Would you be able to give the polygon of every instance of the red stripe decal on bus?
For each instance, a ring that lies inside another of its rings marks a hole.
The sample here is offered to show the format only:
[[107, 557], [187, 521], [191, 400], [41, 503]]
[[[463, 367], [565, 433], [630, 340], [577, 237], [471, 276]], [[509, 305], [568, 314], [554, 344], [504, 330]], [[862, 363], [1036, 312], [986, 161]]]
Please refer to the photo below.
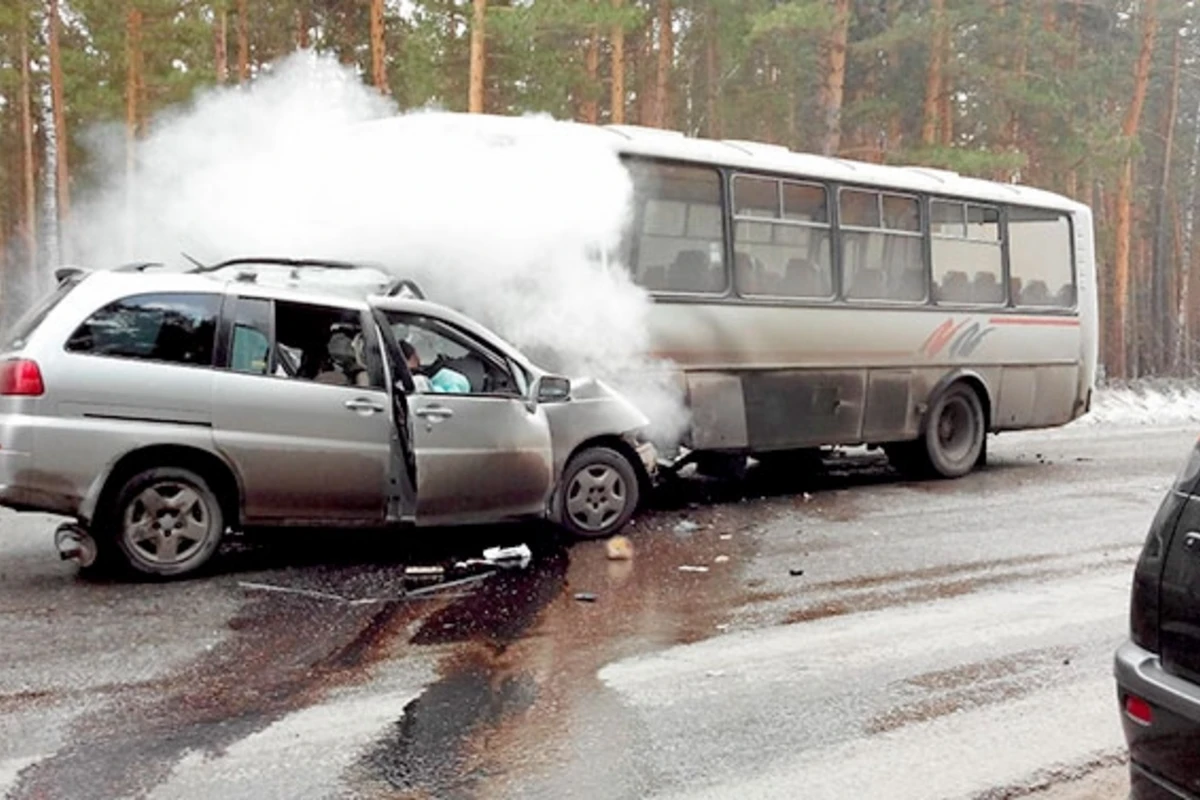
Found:
[[1020, 325], [1066, 327], [1080, 327], [1080, 322], [1078, 318], [1028, 317], [994, 317], [989, 320], [992, 325]]

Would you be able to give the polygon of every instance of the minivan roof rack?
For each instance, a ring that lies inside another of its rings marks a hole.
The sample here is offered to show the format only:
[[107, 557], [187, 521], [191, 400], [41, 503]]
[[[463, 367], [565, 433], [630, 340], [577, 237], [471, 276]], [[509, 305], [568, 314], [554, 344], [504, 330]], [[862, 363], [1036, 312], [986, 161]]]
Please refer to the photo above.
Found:
[[113, 271], [120, 272], [142, 272], [150, 268], [166, 266], [161, 262], [133, 262], [131, 263], [123, 264], [113, 268]]
[[191, 273], [204, 273], [213, 272], [233, 266], [258, 264], [300, 268], [310, 267], [345, 270], [356, 270], [368, 268], [367, 266], [344, 261], [313, 259], [301, 259], [278, 257], [240, 257], [223, 261], [212, 265], [198, 266], [190, 270]]
[[62, 266], [54, 270], [54, 276], [57, 283], [61, 284], [72, 279], [86, 274], [89, 271], [84, 268], [76, 266]]
[[390, 284], [385, 295], [391, 297], [399, 296], [402, 292], [407, 291], [416, 299], [421, 300], [426, 299], [424, 293], [416, 282], [410, 279], [404, 278], [396, 280]]

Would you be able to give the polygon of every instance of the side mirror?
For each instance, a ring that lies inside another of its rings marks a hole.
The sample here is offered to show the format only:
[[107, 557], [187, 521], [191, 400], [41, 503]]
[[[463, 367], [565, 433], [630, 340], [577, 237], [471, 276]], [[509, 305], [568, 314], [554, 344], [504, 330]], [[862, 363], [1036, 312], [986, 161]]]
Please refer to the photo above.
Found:
[[540, 378], [537, 383], [535, 393], [537, 404], [563, 402], [570, 399], [571, 385], [569, 379], [563, 377], [547, 375]]

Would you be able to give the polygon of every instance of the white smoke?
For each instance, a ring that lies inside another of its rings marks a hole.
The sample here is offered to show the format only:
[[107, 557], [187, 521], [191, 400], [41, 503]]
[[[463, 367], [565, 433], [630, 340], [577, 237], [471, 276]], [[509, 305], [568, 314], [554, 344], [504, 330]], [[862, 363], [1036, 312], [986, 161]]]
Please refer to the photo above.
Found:
[[670, 369], [647, 359], [649, 299], [619, 265], [604, 265], [594, 254], [616, 251], [630, 205], [631, 185], [614, 152], [582, 128], [539, 118], [509, 121], [425, 111], [398, 116], [394, 105], [333, 59], [298, 52], [248, 86], [209, 90], [187, 107], [160, 116], [137, 147], [132, 186], [128, 185], [123, 141], [108, 147], [110, 182], [77, 209], [71, 253], [86, 266], [108, 266], [131, 260], [176, 261], [182, 249], [207, 262], [238, 256], [294, 256], [369, 262], [418, 281], [428, 296], [479, 319], [549, 368], [604, 378], [621, 388], [653, 419], [659, 439], [677, 436], [686, 419], [679, 393], [664, 377]]

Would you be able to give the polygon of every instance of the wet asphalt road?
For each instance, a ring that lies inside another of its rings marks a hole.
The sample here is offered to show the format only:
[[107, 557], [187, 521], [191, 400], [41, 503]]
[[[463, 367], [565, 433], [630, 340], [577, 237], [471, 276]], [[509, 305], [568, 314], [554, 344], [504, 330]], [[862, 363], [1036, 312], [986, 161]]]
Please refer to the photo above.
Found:
[[[51, 518], [0, 515], [0, 790], [15, 798], [392, 798], [744, 798], [1123, 798], [1122, 739], [1110, 673], [1111, 652], [1123, 637], [1131, 569], [1154, 509], [1196, 435], [1189, 429], [1084, 427], [994, 438], [989, 468], [956, 482], [905, 483], [868, 453], [831, 461], [825, 473], [800, 479], [765, 472], [736, 485], [690, 480], [663, 494], [632, 528], [633, 561], [609, 561], [600, 542], [563, 547], [547, 529], [532, 526], [426, 533], [422, 544], [342, 532], [230, 540], [210, 575], [179, 583], [139, 585], [85, 581], [53, 553]], [[530, 568], [474, 577], [417, 597], [404, 595], [404, 565], [452, 563], [495, 543], [525, 541], [537, 552]]]

